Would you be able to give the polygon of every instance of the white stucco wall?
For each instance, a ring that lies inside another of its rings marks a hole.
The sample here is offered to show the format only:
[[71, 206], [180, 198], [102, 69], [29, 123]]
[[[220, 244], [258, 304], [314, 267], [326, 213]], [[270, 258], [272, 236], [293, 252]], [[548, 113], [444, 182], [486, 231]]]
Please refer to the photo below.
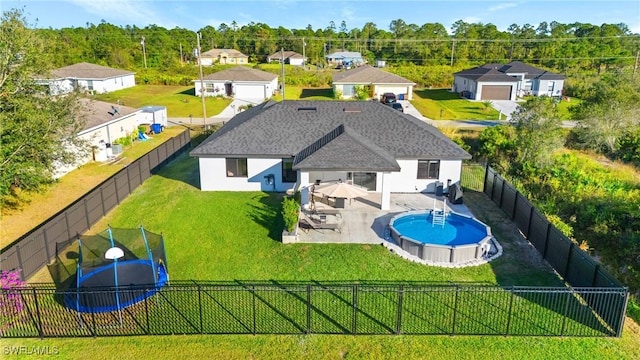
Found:
[[[81, 139], [87, 142], [90, 148], [86, 149], [72, 149], [79, 154], [79, 159], [75, 164], [67, 165], [57, 165], [54, 177], [58, 178], [66, 174], [80, 166], [94, 160], [94, 152], [103, 151], [107, 143], [113, 143], [116, 139], [129, 136], [137, 132], [138, 120], [141, 112], [140, 111], [114, 119], [89, 129], [84, 130], [76, 135]], [[95, 150], [91, 150], [92, 146], [98, 148]]]
[[[391, 182], [390, 192], [435, 192], [435, 182], [440, 181], [446, 186], [447, 180], [450, 179], [454, 183], [460, 180], [460, 176], [462, 161], [458, 160], [440, 160], [440, 166], [439, 179], [417, 179], [418, 160], [396, 160], [401, 168], [401, 172], [394, 172], [387, 175]], [[377, 175], [378, 182], [381, 178], [380, 174]]]
[[[271, 98], [278, 87], [278, 79], [276, 78], [269, 82], [263, 82], [221, 81], [223, 80], [215, 81], [204, 81], [205, 89], [207, 84], [212, 84], [213, 92], [209, 91], [205, 91], [205, 96], [226, 96], [226, 83], [231, 83], [232, 89], [232, 95], [235, 95], [238, 91], [238, 87], [242, 88], [245, 87], [254, 87], [259, 86], [262, 88], [259, 92], [251, 91], [256, 94], [251, 98], [260, 99]], [[201, 96], [202, 83], [198, 80], [194, 80], [195, 96]], [[240, 94], [244, 94], [244, 90], [240, 90]]]
[[[538, 80], [538, 86], [537, 90], [533, 92], [534, 95], [539, 96], [549, 96], [558, 97], [562, 96], [562, 91], [564, 83], [564, 80]], [[548, 92], [548, 87], [550, 82], [554, 83], [552, 94]]]
[[282, 192], [294, 187], [295, 183], [282, 183], [282, 167], [281, 163], [282, 159], [264, 158], [248, 158], [247, 165], [248, 177], [227, 177], [226, 164], [226, 158], [219, 158], [199, 157], [199, 163], [201, 190], [206, 191], [274, 191], [274, 186], [266, 183], [265, 175], [273, 174], [275, 179], [275, 191]]
[[468, 91], [475, 95], [477, 89], [477, 85], [475, 81], [458, 76], [454, 76], [454, 82], [453, 91], [459, 93], [463, 91]]
[[118, 90], [135, 86], [135, 78], [133, 74], [128, 75], [116, 77], [105, 79], [77, 79], [77, 86], [80, 88], [89, 90], [89, 83], [91, 80], [94, 93], [105, 93], [112, 92]]

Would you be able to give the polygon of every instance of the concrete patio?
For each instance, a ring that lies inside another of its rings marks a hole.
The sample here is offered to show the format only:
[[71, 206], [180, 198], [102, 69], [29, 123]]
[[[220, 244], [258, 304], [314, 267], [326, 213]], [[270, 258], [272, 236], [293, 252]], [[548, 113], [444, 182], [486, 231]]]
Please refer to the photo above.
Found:
[[[402, 212], [433, 208], [436, 195], [432, 193], [411, 193], [403, 194], [391, 193], [391, 210], [380, 210], [381, 193], [371, 193], [365, 197], [353, 199], [350, 203], [347, 199], [344, 209], [340, 209], [340, 214], [336, 216], [327, 214], [326, 223], [340, 223], [340, 232], [328, 229], [317, 230], [313, 229], [305, 230], [299, 229], [298, 242], [303, 243], [381, 244], [385, 238], [385, 229], [392, 217]], [[464, 204], [456, 205], [451, 204], [447, 201], [446, 205], [447, 211], [453, 211], [467, 215], [472, 215]], [[317, 210], [324, 208], [334, 209], [325, 202], [315, 201]], [[445, 197], [440, 197], [436, 200], [438, 207], [442, 207]]]

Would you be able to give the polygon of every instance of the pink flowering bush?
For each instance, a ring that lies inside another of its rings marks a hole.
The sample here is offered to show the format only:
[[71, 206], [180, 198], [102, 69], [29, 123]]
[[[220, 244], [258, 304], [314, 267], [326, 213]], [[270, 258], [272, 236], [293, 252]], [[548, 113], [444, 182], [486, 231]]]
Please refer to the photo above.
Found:
[[23, 308], [23, 303], [19, 292], [14, 289], [21, 288], [27, 284], [20, 279], [20, 270], [11, 270], [7, 271], [3, 270], [0, 273], [0, 315], [5, 316], [13, 315], [19, 313]]

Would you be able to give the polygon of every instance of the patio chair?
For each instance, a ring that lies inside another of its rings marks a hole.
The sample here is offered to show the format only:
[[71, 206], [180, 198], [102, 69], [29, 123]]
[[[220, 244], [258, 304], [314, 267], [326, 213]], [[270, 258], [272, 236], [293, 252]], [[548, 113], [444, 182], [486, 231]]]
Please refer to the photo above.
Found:
[[300, 226], [303, 230], [307, 232], [311, 229], [317, 230], [321, 230], [328, 229], [336, 231], [341, 232], [341, 227], [339, 223], [327, 223], [321, 222], [310, 217], [301, 212], [299, 222]]

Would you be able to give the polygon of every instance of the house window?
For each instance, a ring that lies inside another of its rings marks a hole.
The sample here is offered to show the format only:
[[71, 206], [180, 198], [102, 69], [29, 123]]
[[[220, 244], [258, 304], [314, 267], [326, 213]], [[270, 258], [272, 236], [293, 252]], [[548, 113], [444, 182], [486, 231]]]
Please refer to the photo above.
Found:
[[548, 84], [548, 92], [551, 93], [553, 92], [554, 88], [554, 81], [549, 81]]
[[286, 183], [293, 183], [297, 182], [297, 171], [296, 171], [292, 169], [293, 165], [293, 158], [285, 158], [283, 159], [282, 160], [282, 181]]
[[247, 158], [227, 158], [226, 163], [227, 177], [248, 177], [247, 162]]
[[438, 179], [439, 175], [440, 161], [438, 160], [418, 160], [418, 164], [417, 179]]
[[214, 84], [212, 83], [205, 83], [205, 92], [209, 93], [213, 93], [215, 91], [214, 88]]
[[92, 91], [94, 90], [93, 85], [93, 80], [88, 80], [87, 83], [87, 90]]

